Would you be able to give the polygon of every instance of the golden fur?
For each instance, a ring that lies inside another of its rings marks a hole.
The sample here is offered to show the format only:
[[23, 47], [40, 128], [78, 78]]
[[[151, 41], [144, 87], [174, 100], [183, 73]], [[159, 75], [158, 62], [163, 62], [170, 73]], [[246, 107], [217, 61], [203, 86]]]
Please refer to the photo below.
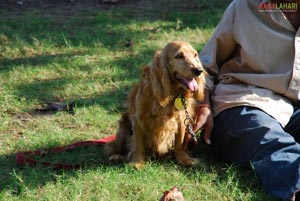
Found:
[[125, 155], [127, 161], [133, 163], [137, 168], [141, 167], [147, 156], [161, 157], [174, 150], [178, 163], [189, 166], [195, 164], [197, 160], [189, 156], [185, 151], [183, 146], [186, 128], [184, 121], [186, 117], [184, 110], [177, 110], [174, 106], [174, 102], [175, 98], [181, 95], [185, 96], [188, 103], [188, 113], [192, 118], [197, 101], [203, 101], [204, 85], [205, 80], [202, 66], [199, 60], [197, 52], [190, 44], [186, 42], [175, 41], [169, 43], [162, 51], [156, 53], [151, 64], [143, 67], [140, 81], [133, 87], [129, 93], [127, 103], [128, 111], [123, 114], [120, 121], [116, 139], [106, 147], [109, 155], [113, 160]]

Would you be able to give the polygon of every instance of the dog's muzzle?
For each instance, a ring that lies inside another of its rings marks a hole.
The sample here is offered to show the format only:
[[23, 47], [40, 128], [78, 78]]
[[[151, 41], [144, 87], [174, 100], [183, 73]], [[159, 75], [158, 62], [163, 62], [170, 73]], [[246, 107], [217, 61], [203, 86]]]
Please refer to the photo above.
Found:
[[203, 71], [201, 69], [197, 68], [193, 68], [192, 70], [193, 74], [197, 76], [201, 75], [201, 74]]

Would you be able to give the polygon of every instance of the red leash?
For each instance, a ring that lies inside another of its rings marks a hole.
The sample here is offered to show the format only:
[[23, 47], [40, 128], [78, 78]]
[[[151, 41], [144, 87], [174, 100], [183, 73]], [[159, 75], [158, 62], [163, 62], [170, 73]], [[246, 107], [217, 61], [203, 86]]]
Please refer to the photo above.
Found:
[[82, 166], [84, 164], [66, 164], [60, 163], [42, 162], [35, 159], [30, 156], [42, 156], [49, 152], [55, 153], [67, 151], [76, 148], [84, 146], [99, 145], [103, 145], [114, 140], [116, 136], [114, 135], [113, 135], [108, 137], [96, 140], [91, 140], [79, 142], [74, 143], [66, 146], [53, 148], [44, 150], [28, 151], [24, 152], [20, 152], [16, 154], [16, 161], [18, 165], [24, 166], [25, 164], [30, 165], [37, 165], [50, 166], [56, 169], [67, 169], [78, 168]]

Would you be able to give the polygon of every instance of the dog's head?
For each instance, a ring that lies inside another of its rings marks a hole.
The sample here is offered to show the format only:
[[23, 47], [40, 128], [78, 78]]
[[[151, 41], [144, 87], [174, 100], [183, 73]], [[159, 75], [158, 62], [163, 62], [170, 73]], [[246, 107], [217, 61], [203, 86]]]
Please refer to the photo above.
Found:
[[166, 105], [169, 101], [168, 97], [175, 94], [171, 93], [182, 91], [191, 91], [197, 99], [203, 99], [204, 74], [204, 70], [198, 56], [197, 52], [189, 43], [180, 41], [173, 41], [168, 44], [162, 51], [156, 54], [155, 59], [151, 67], [151, 77], [155, 95], [157, 96], [161, 103], [161, 105]]
[[199, 59], [197, 51], [187, 42], [182, 42], [176, 41], [168, 44], [164, 49], [160, 55], [165, 58], [161, 59], [166, 63], [164, 64], [169, 70], [170, 75], [171, 79], [175, 80], [179, 83], [181, 87], [185, 88], [186, 90], [197, 91], [199, 87], [196, 79], [202, 74], [203, 70], [202, 64]]

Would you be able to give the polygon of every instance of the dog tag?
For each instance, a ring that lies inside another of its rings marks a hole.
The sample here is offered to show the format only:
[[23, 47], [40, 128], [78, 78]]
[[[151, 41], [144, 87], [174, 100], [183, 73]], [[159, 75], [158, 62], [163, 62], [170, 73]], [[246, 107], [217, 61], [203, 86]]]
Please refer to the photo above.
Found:
[[179, 110], [183, 110], [184, 108], [182, 101], [180, 97], [178, 97], [177, 99], [176, 97], [174, 104], [176, 109]]

